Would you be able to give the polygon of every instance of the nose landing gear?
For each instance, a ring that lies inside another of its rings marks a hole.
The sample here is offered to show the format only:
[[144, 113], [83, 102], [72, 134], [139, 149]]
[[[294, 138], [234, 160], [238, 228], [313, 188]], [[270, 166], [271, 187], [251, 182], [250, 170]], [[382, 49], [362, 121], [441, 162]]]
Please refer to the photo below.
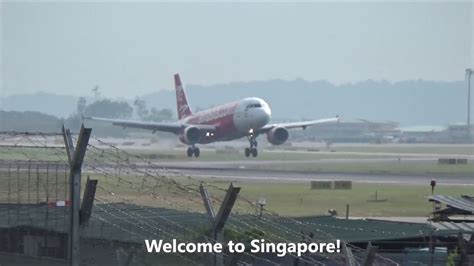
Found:
[[188, 147], [187, 151], [187, 155], [188, 157], [192, 157], [194, 155], [196, 158], [200, 156], [200, 150], [199, 148], [194, 146], [193, 144], [192, 146]]
[[248, 139], [250, 144], [250, 148], [245, 148], [245, 156], [248, 157], [249, 157], [251, 153], [253, 157], [257, 157], [258, 153], [257, 146], [257, 142], [255, 136], [252, 134], [248, 136]]
[[245, 156], [248, 157], [250, 156], [251, 153], [253, 157], [257, 157], [258, 153], [258, 150], [255, 148], [245, 148]]

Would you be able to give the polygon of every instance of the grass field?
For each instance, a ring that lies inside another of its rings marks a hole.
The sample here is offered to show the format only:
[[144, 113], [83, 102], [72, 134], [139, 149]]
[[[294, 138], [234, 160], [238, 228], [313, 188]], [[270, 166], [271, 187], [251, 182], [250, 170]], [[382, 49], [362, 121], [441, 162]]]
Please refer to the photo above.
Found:
[[[157, 150], [135, 149], [127, 149], [126, 151], [132, 154], [148, 159], [155, 160], [155, 159], [169, 161], [181, 160], [188, 161], [235, 161], [248, 160], [252, 161], [279, 160], [300, 160], [323, 159], [348, 158], [373, 158], [374, 155], [364, 154], [349, 154], [333, 152], [318, 152], [296, 151], [275, 151], [259, 150], [259, 155], [255, 158], [251, 157], [247, 159], [244, 155], [243, 152], [235, 150], [227, 151], [208, 149], [201, 149], [201, 156], [197, 159], [187, 157], [185, 149], [171, 149], [156, 151]], [[374, 156], [379, 158], [390, 157], [396, 158], [396, 155], [376, 155]]]
[[446, 154], [469, 155], [474, 155], [474, 145], [448, 144], [355, 144], [351, 145], [345, 144], [335, 144], [332, 148], [339, 152], [356, 152], [379, 153], [388, 153], [411, 154]]
[[[150, 149], [130, 149], [126, 151], [132, 155], [136, 155], [143, 159], [158, 162], [180, 161], [184, 162], [211, 161], [281, 161], [279, 164], [271, 164], [249, 165], [245, 167], [263, 170], [296, 171], [322, 173], [350, 173], [373, 174], [397, 174], [434, 175], [438, 174], [449, 175], [474, 175], [474, 164], [471, 160], [467, 165], [440, 165], [436, 163], [436, 157], [429, 161], [410, 161], [405, 159], [412, 156], [395, 155], [362, 153], [326, 152], [319, 152], [271, 151], [261, 151], [257, 158], [246, 158], [239, 152], [224, 152], [217, 150], [202, 150], [200, 158], [188, 158], [185, 154], [184, 150], [178, 149], [161, 150], [159, 153]], [[0, 160], [19, 160], [66, 161], [65, 149], [57, 148], [53, 149], [35, 148], [6, 148], [0, 154]], [[328, 162], [314, 163], [294, 162], [305, 160], [340, 159], [363, 159], [366, 158], [390, 158], [394, 160], [381, 162], [373, 161], [347, 162]], [[99, 161], [107, 161], [114, 154], [114, 150], [104, 150], [103, 155], [93, 157]], [[407, 146], [405, 152], [426, 152], [428, 147], [414, 147]], [[456, 147], [449, 146], [442, 152], [468, 152], [462, 147]], [[90, 151], [88, 157], [86, 153], [86, 162], [92, 160], [92, 155]], [[400, 147], [396, 146], [392, 148], [401, 152]], [[437, 152], [441, 151], [439, 147], [435, 145]], [[455, 148], [459, 150], [451, 150]]]
[[[359, 217], [400, 216], [427, 216], [431, 210], [431, 205], [425, 197], [431, 194], [431, 187], [427, 185], [376, 184], [354, 183], [351, 190], [310, 190], [310, 182], [296, 183], [272, 181], [235, 181], [233, 185], [243, 187], [240, 194], [244, 199], [238, 200], [238, 212], [254, 212], [254, 207], [247, 202], [255, 203], [259, 197], [264, 197], [268, 200], [266, 208], [281, 215], [290, 216], [327, 215], [329, 209], [336, 209], [341, 216], [345, 215], [346, 204], [350, 204], [350, 215]], [[203, 179], [199, 178], [178, 176], [174, 177], [163, 177], [156, 175], [145, 177], [125, 174], [129, 171], [125, 169], [119, 177], [112, 173], [107, 177], [101, 174], [93, 174], [83, 170], [83, 183], [87, 177], [100, 180], [96, 197], [99, 202], [129, 202], [134, 204], [175, 208], [203, 212], [204, 208], [197, 187], [201, 181], [205, 182], [211, 195], [222, 200], [230, 181], [210, 178]], [[47, 177], [43, 171], [38, 184], [34, 168], [31, 178], [24, 172], [19, 176], [13, 168], [12, 173], [0, 171], [0, 198], [4, 200], [9, 196], [15, 202], [21, 198], [20, 202], [26, 201], [31, 189], [31, 199], [37, 199], [36, 194], [38, 190], [40, 201], [46, 201], [48, 192], [50, 200], [55, 198], [58, 188], [55, 184], [59, 181], [60, 196], [67, 192], [68, 187], [63, 183], [67, 175], [61, 167], [58, 180], [53, 168]], [[460, 196], [461, 195], [474, 195], [474, 186], [453, 186], [437, 185], [435, 194]], [[384, 202], [371, 202], [367, 200], [373, 199], [376, 191], [379, 199], [388, 199]], [[20, 197], [16, 191], [22, 192]], [[49, 192], [44, 191], [49, 187]]]
[[[251, 202], [256, 202], [258, 198], [263, 197], [267, 199], [266, 208], [284, 216], [328, 215], [328, 209], [336, 209], [341, 216], [345, 216], [346, 204], [350, 204], [350, 215], [360, 217], [413, 217], [428, 216], [433, 205], [425, 198], [431, 194], [431, 186], [425, 185], [372, 184], [354, 183], [351, 190], [310, 190], [310, 183], [294, 183], [255, 181], [236, 181], [233, 185], [242, 187], [240, 195]], [[99, 176], [99, 182], [104, 187], [129, 199], [139, 200], [140, 204], [166, 206], [161, 201], [165, 198], [169, 201], [179, 204], [190, 204], [196, 208], [204, 210], [200, 198], [187, 193], [174, 193], [163, 186], [159, 193], [162, 198], [154, 200], [146, 195], [139, 199], [137, 191], [122, 184], [118, 186], [114, 183], [107, 183]], [[474, 186], [445, 186], [437, 185], [435, 194], [451, 195], [455, 196], [466, 195], [473, 195]], [[212, 195], [222, 199], [224, 195], [223, 191], [212, 189], [213, 185], [225, 189], [229, 186], [230, 182], [225, 180], [205, 179]], [[179, 177], [174, 179], [185, 186], [196, 187], [199, 179]], [[373, 202], [367, 201], [374, 198], [376, 191], [379, 199], [386, 199], [386, 202]], [[253, 211], [248, 204], [242, 202], [238, 205], [247, 211]], [[139, 187], [141, 178], [137, 178], [134, 183]], [[133, 178], [128, 180], [133, 182]]]
[[[442, 156], [463, 155], [473, 155], [474, 151], [472, 146], [444, 145], [421, 146], [417, 145], [356, 145], [352, 146], [334, 146], [336, 152], [267, 151], [261, 150], [258, 158], [245, 158], [240, 150], [222, 150], [202, 149], [201, 158], [187, 158], [184, 149], [155, 150], [151, 149], [125, 149], [129, 153], [154, 162], [169, 161], [266, 161], [279, 160], [279, 163], [246, 165], [247, 168], [254, 167], [265, 170], [354, 173], [383, 174], [400, 174], [445, 175], [474, 175], [474, 164], [470, 159], [467, 165], [437, 165], [435, 156], [432, 161], [410, 161], [405, 159], [416, 154], [421, 156], [435, 154]], [[354, 183], [352, 190], [310, 190], [310, 183], [269, 182], [261, 181], [238, 181], [234, 184], [242, 187], [241, 196], [254, 203], [260, 196], [267, 199], [267, 208], [282, 215], [289, 216], [328, 215], [328, 209], [336, 209], [341, 216], [345, 214], [346, 204], [350, 204], [350, 215], [371, 217], [384, 216], [427, 216], [431, 210], [431, 205], [426, 198], [431, 192], [431, 188], [427, 185], [368, 184]], [[175, 208], [186, 205], [191, 210], [204, 211], [200, 197], [191, 188], [195, 189], [200, 180], [195, 178], [173, 177], [169, 179], [163, 178], [163, 182], [154, 180], [143, 181], [143, 177], [133, 177], [133, 174], [121, 176], [122, 179], [106, 178], [98, 174], [90, 174], [92, 178], [99, 179], [98, 196], [107, 201], [116, 201], [129, 200], [136, 204], [140, 204]], [[39, 148], [1, 148], [0, 160], [43, 161], [67, 161], [65, 150], [60, 148], [51, 149]], [[111, 149], [88, 150], [85, 162], [106, 162], [111, 160], [115, 151]], [[356, 162], [308, 163], [304, 162], [294, 163], [294, 161], [328, 159], [344, 159], [347, 158], [394, 158], [389, 162], [364, 161]], [[473, 194], [474, 186], [438, 186], [436, 194], [452, 195]], [[209, 190], [213, 196], [222, 199], [224, 195], [223, 189], [228, 187], [230, 181], [207, 179], [208, 184], [215, 187]], [[246, 211], [253, 211], [251, 205], [241, 200], [238, 206]], [[21, 186], [10, 184], [13, 188], [25, 191], [27, 182], [18, 179]], [[369, 202], [377, 190], [379, 198], [388, 200], [383, 202]], [[6, 191], [6, 180], [0, 180], [0, 190]], [[120, 158], [125, 166], [129, 159]], [[49, 180], [54, 183], [54, 176]]]
[[31, 148], [24, 148], [2, 147], [0, 154], [0, 160], [10, 160], [27, 161], [31, 160], [50, 161], [67, 161], [67, 157], [66, 150], [62, 148], [45, 148], [41, 147]]
[[[242, 187], [241, 195], [247, 198], [255, 201], [260, 197], [265, 197], [267, 200], [267, 208], [277, 212], [281, 215], [290, 216], [323, 215], [328, 215], [328, 209], [336, 209], [341, 216], [345, 215], [346, 204], [350, 204], [350, 216], [374, 217], [383, 216], [427, 216], [431, 210], [432, 205], [425, 197], [431, 195], [431, 186], [427, 186], [372, 184], [366, 184], [354, 183], [351, 190], [310, 190], [310, 183], [301, 183], [297, 184], [285, 183], [251, 182], [235, 182], [234, 185]], [[438, 186], [435, 192], [439, 194], [459, 196], [460, 195], [473, 195], [474, 187], [450, 186]], [[367, 200], [373, 199], [376, 191], [379, 199], [387, 199], [387, 202], [368, 202]], [[228, 182], [216, 182], [224, 187], [228, 186]]]
[[[169, 149], [163, 150], [141, 149], [124, 149], [124, 151], [148, 160], [167, 161], [218, 161], [253, 160], [297, 160], [320, 159], [345, 158], [371, 158], [375, 156], [360, 154], [349, 154], [306, 152], [274, 152], [260, 151], [258, 158], [247, 158], [240, 152], [224, 152], [213, 150], [201, 149], [201, 155], [198, 159], [187, 157], [185, 149]], [[59, 148], [49, 149], [40, 147], [36, 148], [4, 148], [0, 154], [0, 160], [43, 160], [47, 161], [56, 160], [64, 160], [67, 156], [64, 149]], [[113, 152], [110, 148], [108, 152]], [[386, 158], [391, 156], [382, 156]]]
[[[403, 174], [426, 175], [436, 174], [451, 175], [474, 175], [474, 164], [471, 160], [465, 165], [438, 165], [434, 156], [431, 161], [415, 161], [405, 160], [408, 158], [413, 158], [413, 154], [408, 152], [416, 152], [417, 155], [423, 156], [425, 152], [440, 152], [448, 157], [454, 152], [473, 154], [474, 150], [470, 150], [460, 146], [453, 147], [453, 146], [416, 147], [406, 146], [402, 148], [395, 145], [393, 154], [383, 154], [381, 150], [372, 154], [367, 150], [363, 150], [360, 146], [361, 153], [345, 152], [314, 152], [292, 151], [268, 151], [264, 150], [260, 152], [258, 158], [245, 158], [243, 154], [235, 151], [228, 152], [217, 150], [210, 150], [202, 149], [200, 158], [188, 158], [185, 154], [185, 150], [178, 149], [168, 150], [163, 150], [158, 154], [153, 150], [148, 150], [144, 149], [140, 150], [132, 149], [126, 151], [130, 153], [144, 159], [163, 162], [170, 161], [188, 161], [192, 162], [201, 161], [282, 161], [278, 164], [260, 164], [246, 165], [246, 168], [262, 170], [295, 171], [325, 173], [350, 173], [373, 174]], [[379, 158], [393, 159], [393, 161], [377, 162], [378, 161], [340, 162], [309, 163], [295, 162], [306, 160], [341, 159], [370, 159], [372, 158], [381, 159]], [[383, 152], [392, 151], [389, 147], [385, 147]], [[367, 149], [369, 146], [363, 146]]]

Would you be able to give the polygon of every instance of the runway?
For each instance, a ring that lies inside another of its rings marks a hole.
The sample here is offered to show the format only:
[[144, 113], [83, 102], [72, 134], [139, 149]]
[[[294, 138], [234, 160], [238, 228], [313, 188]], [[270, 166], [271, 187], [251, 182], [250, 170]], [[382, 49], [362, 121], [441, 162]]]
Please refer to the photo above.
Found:
[[[348, 180], [359, 183], [399, 184], [414, 185], [429, 185], [432, 179], [436, 179], [438, 185], [474, 186], [474, 175], [464, 174], [455, 175], [445, 174], [388, 174], [383, 173], [365, 174], [336, 172], [328, 173], [287, 170], [286, 171], [262, 169], [255, 169], [263, 165], [269, 166], [274, 165], [278, 165], [319, 164], [323, 165], [329, 163], [370, 163], [385, 162], [398, 163], [398, 158], [357, 158], [355, 159], [328, 159], [306, 160], [252, 160], [230, 161], [189, 161], [157, 162], [153, 165], [164, 168], [173, 173], [186, 175], [203, 178], [210, 178], [231, 180], [260, 181], [289, 182], [308, 182], [312, 180]], [[402, 160], [415, 163], [420, 162], [432, 162], [434, 166], [438, 160], [428, 157], [418, 157], [416, 158], [403, 158]]]
[[283, 165], [281, 164], [292, 165], [317, 164], [324, 164], [333, 163], [337, 164], [352, 163], [373, 163], [382, 162], [397, 163], [402, 161], [405, 162], [431, 162], [436, 163], [438, 160], [430, 157], [417, 157], [413, 158], [407, 157], [402, 157], [396, 158], [390, 157], [392, 158], [337, 158], [319, 159], [297, 160], [254, 160], [250, 158], [246, 160], [218, 161], [193, 160], [187, 161], [158, 161], [154, 164], [168, 168], [190, 168], [205, 169], [209, 168], [216, 169], [240, 169], [251, 168], [260, 165]]
[[[308, 165], [318, 166], [333, 165], [342, 165], [349, 164], [354, 165], [375, 164], [379, 163], [390, 164], [406, 163], [411, 164], [432, 164], [435, 168], [438, 164], [438, 158], [466, 158], [470, 161], [474, 159], [474, 155], [468, 154], [437, 154], [417, 153], [369, 152], [318, 152], [317, 155], [327, 156], [330, 158], [313, 158], [315, 154], [311, 152], [289, 151], [277, 151], [280, 153], [308, 153], [308, 159], [282, 159], [262, 160], [251, 158], [243, 158], [239, 160], [206, 160], [165, 161], [153, 162], [161, 167], [195, 177], [234, 180], [259, 181], [288, 182], [308, 182], [312, 180], [348, 180], [358, 183], [367, 183], [413, 185], [424, 185], [429, 186], [431, 180], [436, 179], [438, 185], [470, 186], [474, 186], [474, 168], [472, 173], [456, 174], [419, 174], [361, 173], [333, 172], [303, 171], [297, 170], [298, 166], [304, 167]], [[271, 170], [273, 166], [278, 166], [279, 170]], [[329, 156], [337, 156], [340, 158], [333, 158]], [[264, 151], [271, 153], [276, 151]]]
[[[251, 159], [232, 161], [215, 161], [193, 160], [171, 161], [153, 161], [149, 163], [139, 162], [132, 163], [134, 167], [143, 169], [152, 168], [163, 172], [167, 175], [172, 176], [188, 175], [198, 178], [213, 179], [234, 180], [262, 182], [262, 181], [287, 183], [316, 181], [317, 180], [346, 180], [358, 183], [390, 184], [409, 185], [424, 185], [429, 186], [431, 180], [436, 179], [438, 185], [462, 186], [474, 186], [474, 174], [400, 174], [378, 173], [358, 173], [336, 172], [301, 171], [295, 170], [295, 166], [307, 164], [320, 164], [371, 163], [395, 163], [399, 162], [399, 158], [332, 158], [328, 159], [294, 160], [255, 160]], [[84, 166], [85, 172], [99, 173], [103, 171], [114, 171], [117, 165], [110, 163], [94, 163], [85, 161]], [[401, 158], [401, 160], [414, 163], [421, 162], [429, 162], [436, 166], [437, 160], [431, 157], [420, 157], [410, 158]], [[271, 165], [285, 165], [292, 166], [285, 170], [271, 170]], [[8, 166], [8, 162], [6, 161], [0, 165], [0, 169]], [[266, 169], [257, 169], [264, 164]]]
[[286, 182], [306, 182], [320, 180], [346, 180], [358, 183], [398, 184], [403, 185], [424, 185], [429, 186], [432, 179], [436, 179], [438, 185], [467, 186], [474, 186], [474, 178], [469, 176], [442, 176], [402, 175], [380, 174], [364, 174], [342, 173], [322, 173], [306, 172], [284, 171], [261, 170], [245, 169], [213, 169], [209, 168], [203, 169], [195, 168], [191, 169], [187, 168], [175, 168], [169, 170], [175, 170], [180, 173], [196, 177], [205, 178], [225, 179], [228, 180], [263, 181]]

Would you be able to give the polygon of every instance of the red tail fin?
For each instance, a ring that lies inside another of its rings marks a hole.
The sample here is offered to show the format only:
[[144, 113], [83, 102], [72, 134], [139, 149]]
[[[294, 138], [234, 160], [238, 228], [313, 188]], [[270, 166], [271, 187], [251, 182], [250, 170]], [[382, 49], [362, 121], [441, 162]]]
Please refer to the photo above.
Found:
[[192, 113], [188, 104], [187, 98], [183, 87], [180, 79], [179, 74], [175, 74], [174, 78], [175, 80], [175, 86], [177, 103], [177, 107], [178, 119], [182, 119], [187, 117], [191, 115]]

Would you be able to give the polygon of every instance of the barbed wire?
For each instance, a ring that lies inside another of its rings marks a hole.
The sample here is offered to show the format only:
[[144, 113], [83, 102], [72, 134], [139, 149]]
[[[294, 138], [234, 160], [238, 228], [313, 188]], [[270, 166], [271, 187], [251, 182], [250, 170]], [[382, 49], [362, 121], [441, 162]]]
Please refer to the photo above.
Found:
[[[194, 227], [181, 224], [165, 217], [143, 204], [149, 197], [153, 201], [149, 205], [156, 205], [156, 199], [166, 206], [173, 208], [201, 214], [205, 213], [199, 186], [203, 185], [212, 192], [210, 198], [214, 205], [223, 203], [223, 196], [227, 193], [227, 189], [209, 182], [183, 173], [177, 170], [166, 169], [143, 157], [119, 148], [100, 139], [92, 137], [88, 149], [82, 173], [88, 173], [93, 176], [104, 178], [105, 185], [98, 185], [99, 192], [95, 195], [99, 203], [93, 206], [112, 203], [111, 197], [133, 205], [163, 221], [172, 224], [184, 232], [202, 237], [207, 237], [202, 232], [198, 232]], [[352, 230], [358, 229], [341, 226], [333, 226], [312, 221], [303, 222], [291, 217], [282, 217], [276, 212], [263, 207], [263, 216], [258, 218], [255, 213], [256, 202], [244, 196], [239, 194], [232, 213], [236, 214], [240, 213], [245, 215], [231, 215], [228, 220], [227, 227], [238, 232], [244, 232], [253, 237], [259, 236], [252, 229], [263, 231], [270, 240], [284, 242], [294, 242], [301, 233], [295, 228], [316, 233], [313, 237], [313, 241], [333, 240], [337, 238], [321, 228]], [[47, 165], [54, 162], [61, 162], [68, 163], [65, 147], [56, 143], [61, 133], [21, 132], [0, 132], [0, 146], [10, 152], [13, 151], [24, 157], [30, 162]], [[183, 238], [179, 231], [164, 231], [157, 222], [135, 213], [121, 210], [117, 213], [131, 225], [143, 227], [143, 224], [133, 224], [137, 219], [145, 221], [145, 229]], [[328, 260], [339, 262], [343, 259], [343, 254], [329, 255], [317, 254]], [[299, 259], [311, 264], [325, 264], [305, 254]], [[363, 252], [364, 250], [341, 240], [341, 244], [351, 248], [358, 252]], [[376, 258], [386, 263], [395, 262], [378, 254]], [[45, 148], [45, 154], [32, 154], [31, 150], [36, 150]], [[264, 259], [249, 253], [247, 255], [256, 259]], [[44, 185], [38, 182], [37, 186], [43, 185], [48, 186], [49, 178]], [[47, 202], [49, 199], [49, 190], [45, 194]], [[5, 160], [12, 163], [18, 163], [18, 160]], [[35, 161], [36, 157], [43, 157], [41, 161]], [[56, 188], [58, 183], [56, 176]], [[100, 191], [107, 195], [101, 195]]]
[[[130, 158], [132, 157], [142, 161], [149, 165], [154, 165], [154, 163], [137, 155], [131, 154], [126, 151], [122, 150], [117, 147], [113, 145], [108, 145], [117, 152], [113, 154], [118, 158], [124, 160], [129, 164], [133, 170], [144, 173], [137, 166], [136, 164], [130, 162]], [[216, 186], [205, 181], [199, 180], [195, 180], [192, 176], [184, 175], [178, 171], [173, 171], [173, 174], [180, 174], [184, 176], [190, 180], [194, 180], [196, 184], [204, 184], [208, 187], [214, 188], [223, 192], [227, 192], [227, 190], [218, 186]], [[318, 224], [310, 222], [306, 222], [306, 225], [315, 225], [316, 227], [311, 229], [324, 234], [327, 238], [331, 239], [335, 239], [335, 237], [325, 232], [318, 228]], [[238, 198], [250, 205], [252, 209], [257, 205], [252, 201], [238, 194]], [[363, 249], [343, 241], [340, 242], [355, 250], [363, 251]], [[299, 225], [303, 225], [303, 223], [297, 220], [290, 217], [284, 217], [287, 219]], [[280, 230], [286, 230], [286, 232], [292, 231], [292, 229], [284, 226], [278, 225]], [[101, 140], [97, 139], [97, 141], [103, 145], [107, 145], [107, 143]], [[126, 155], [125, 159], [120, 156], [120, 152]], [[214, 201], [221, 201], [219, 198], [212, 197]], [[276, 212], [268, 211], [273, 215], [278, 215]], [[275, 223], [267, 225], [275, 226]], [[197, 187], [194, 192], [198, 193]], [[168, 172], [168, 169], [161, 169]], [[382, 256], [378, 255], [378, 257], [383, 258]], [[177, 181], [174, 185], [178, 185]], [[298, 233], [296, 232], [293, 230], [293, 233]], [[149, 174], [146, 171], [145, 174]], [[198, 198], [201, 195], [197, 195]]]
[[[149, 174], [146, 170], [144, 171], [140, 169], [135, 169], [135, 164], [131, 164], [129, 160], [130, 156], [127, 156], [127, 163], [130, 163], [129, 165], [136, 170], [143, 173], [144, 172], [149, 175]], [[276, 238], [277, 239], [281, 240], [284, 242], [291, 242], [289, 239], [281, 237], [281, 236], [277, 234], [273, 234]], [[283, 230], [289, 234], [291, 233], [288, 233], [290, 229], [286, 228], [285, 229], [283, 225], [278, 227], [279, 230]], [[252, 225], [248, 223], [245, 223], [248, 228], [254, 228], [257, 226], [254, 224]], [[194, 191], [192, 191], [199, 195], [195, 195], [199, 198], [200, 198], [200, 195], [197, 189], [194, 189]], [[216, 186], [212, 186], [212, 187], [217, 188], [222, 191], [226, 193], [226, 190]], [[120, 157], [117, 153], [113, 153], [112, 152], [113, 156], [123, 159], [124, 158]], [[252, 210], [254, 206], [253, 202], [246, 200], [247, 202], [251, 204]], [[242, 219], [246, 219], [242, 217], [239, 217], [240, 221], [237, 222], [243, 223]], [[201, 199], [199, 199], [199, 205], [203, 205]], [[294, 231], [293, 230], [292, 234], [298, 234], [298, 232]], [[148, 161], [147, 163], [152, 165], [152, 163]], [[268, 223], [267, 221], [263, 221], [262, 223]], [[263, 228], [259, 229], [262, 230], [268, 231]], [[313, 260], [312, 262], [317, 264], [317, 262]], [[305, 260], [305, 258], [301, 258], [299, 259]], [[274, 224], [270, 224], [268, 225], [273, 225], [275, 228]], [[221, 199], [217, 199], [218, 202]], [[201, 183], [203, 182], [199, 182], [199, 184]], [[174, 183], [175, 185], [178, 183]]]
[[[284, 238], [276, 234], [272, 234], [277, 238], [275, 239], [279, 239], [285, 242], [290, 242], [290, 240], [286, 238]], [[199, 195], [195, 195], [199, 198], [198, 202], [199, 206], [202, 206], [202, 200], [200, 197], [200, 193]], [[248, 223], [246, 223], [247, 227], [250, 228], [255, 228], [255, 225], [251, 225]], [[198, 193], [196, 188], [193, 192]], [[219, 188], [220, 190], [225, 191], [227, 191], [226, 190]], [[149, 174], [145, 169], [146, 174], [148, 174], [149, 176]], [[137, 169], [142, 172], [144, 172], [140, 169]], [[303, 260], [306, 258], [299, 258]], [[118, 155], [114, 153], [115, 157], [116, 156]], [[194, 199], [188, 199], [192, 201]], [[238, 221], [241, 223], [244, 221]], [[282, 229], [281, 225], [279, 229]], [[317, 261], [313, 261], [314, 264]], [[102, 174], [104, 174], [103, 171]], [[220, 201], [220, 199], [217, 200]], [[262, 227], [261, 230], [263, 229]], [[241, 217], [240, 219], [242, 219]], [[253, 205], [252, 206], [253, 208]]]

